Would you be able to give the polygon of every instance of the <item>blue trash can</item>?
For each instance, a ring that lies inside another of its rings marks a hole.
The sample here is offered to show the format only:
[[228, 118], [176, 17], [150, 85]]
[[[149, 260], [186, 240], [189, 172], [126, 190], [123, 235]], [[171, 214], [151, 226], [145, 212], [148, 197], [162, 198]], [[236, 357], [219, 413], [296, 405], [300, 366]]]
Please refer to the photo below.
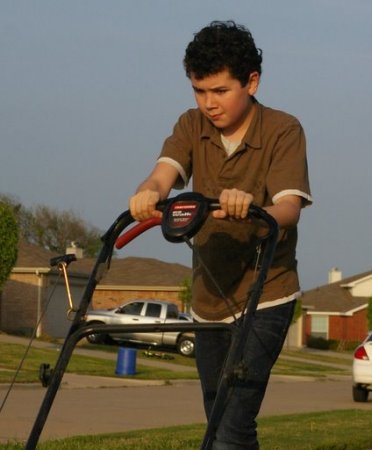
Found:
[[117, 358], [116, 369], [115, 373], [118, 375], [132, 375], [136, 374], [136, 353], [137, 353], [135, 349], [123, 347], [119, 347]]

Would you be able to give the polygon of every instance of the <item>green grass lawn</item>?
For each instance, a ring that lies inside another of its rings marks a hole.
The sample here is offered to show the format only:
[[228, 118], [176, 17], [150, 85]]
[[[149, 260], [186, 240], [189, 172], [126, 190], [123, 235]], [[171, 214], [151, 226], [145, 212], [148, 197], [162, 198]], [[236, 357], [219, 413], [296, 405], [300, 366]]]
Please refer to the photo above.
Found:
[[[114, 377], [116, 364], [115, 360], [73, 354], [70, 360], [67, 368], [67, 372], [79, 374]], [[58, 349], [49, 349], [31, 348], [27, 357], [17, 377], [17, 382], [22, 383], [29, 383], [38, 382], [39, 367], [41, 363], [46, 363], [53, 367], [59, 355]], [[0, 343], [0, 383], [9, 383], [12, 379], [25, 350], [24, 346], [17, 344], [8, 344]], [[181, 379], [197, 379], [197, 373], [188, 371], [174, 371], [156, 367], [150, 367], [145, 365], [137, 364], [137, 372], [134, 378], [141, 379], [158, 379], [162, 380]]]
[[[258, 420], [259, 437], [262, 450], [372, 450], [372, 411], [346, 410], [339, 411], [269, 417], [265, 417]], [[38, 450], [156, 450], [198, 450], [201, 443], [204, 431], [204, 425], [190, 425], [185, 426], [92, 436], [86, 436], [43, 442], [38, 445]], [[25, 445], [14, 443], [0, 445], [0, 449], [15, 450], [23, 449]]]
[[[326, 355], [320, 356], [320, 360], [311, 355], [299, 351], [289, 353], [292, 357], [296, 355], [307, 361], [297, 361], [286, 359], [281, 357], [274, 367], [273, 374], [315, 376], [320, 377], [331, 374], [347, 374], [350, 370], [350, 365], [344, 360], [344, 368], [337, 368], [326, 365], [327, 359]], [[79, 355], [75, 352], [72, 356], [67, 368], [67, 372], [97, 376], [106, 376], [111, 377], [115, 376], [116, 360], [92, 356]], [[37, 382], [40, 364], [45, 363], [53, 367], [59, 355], [59, 349], [45, 349], [31, 347], [29, 352], [16, 381], [24, 383]], [[158, 379], [162, 380], [181, 379], [197, 379], [196, 371], [184, 370], [176, 371], [161, 367], [151, 367], [140, 363], [146, 360], [144, 356], [145, 350], [138, 349], [137, 372], [133, 377], [139, 379]], [[14, 373], [25, 351], [25, 346], [17, 344], [0, 343], [0, 383], [8, 383], [13, 379]], [[168, 362], [182, 366], [195, 366], [195, 359], [187, 358], [180, 355], [166, 353], [171, 359], [167, 360], [150, 358], [148, 359]], [[107, 352], [117, 352], [117, 347], [107, 346], [96, 346], [91, 348]], [[334, 362], [334, 357], [330, 357], [330, 363]], [[85, 346], [84, 351], [90, 348]]]

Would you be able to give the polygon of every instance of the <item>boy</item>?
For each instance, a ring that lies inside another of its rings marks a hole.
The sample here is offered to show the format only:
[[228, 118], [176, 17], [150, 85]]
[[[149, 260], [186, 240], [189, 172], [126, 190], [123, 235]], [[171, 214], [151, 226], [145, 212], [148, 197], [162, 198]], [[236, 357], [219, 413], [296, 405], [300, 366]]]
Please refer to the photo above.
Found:
[[[263, 106], [255, 99], [261, 76], [262, 51], [256, 48], [251, 32], [231, 21], [212, 23], [197, 33], [186, 49], [184, 66], [194, 91], [197, 107], [181, 115], [171, 136], [166, 139], [161, 153], [153, 170], [129, 200], [131, 215], [138, 220], [162, 214], [154, 208], [158, 201], [166, 198], [172, 188], [184, 186], [193, 176], [193, 190], [206, 196], [219, 199], [221, 209], [213, 212], [194, 240], [195, 250], [193, 258], [193, 294], [192, 313], [195, 321], [222, 321], [231, 322], [239, 320], [247, 294], [255, 276], [255, 268], [260, 264], [259, 239], [260, 230], [246, 219], [251, 202], [265, 209], [276, 219], [280, 228], [277, 250], [244, 348], [244, 363], [248, 369], [246, 379], [233, 386], [213, 444], [214, 450], [259, 449], [255, 420], [265, 393], [271, 369], [280, 352], [293, 315], [294, 304], [299, 293], [295, 254], [297, 235], [296, 227], [302, 207], [312, 202], [308, 181], [304, 134], [301, 125], [293, 116]], [[202, 387], [206, 415], [209, 417], [215, 396], [219, 377], [231, 340], [225, 332], [196, 332], [196, 360]], [[218, 290], [203, 268], [202, 260], [220, 286]], [[233, 306], [227, 305], [225, 296]]]

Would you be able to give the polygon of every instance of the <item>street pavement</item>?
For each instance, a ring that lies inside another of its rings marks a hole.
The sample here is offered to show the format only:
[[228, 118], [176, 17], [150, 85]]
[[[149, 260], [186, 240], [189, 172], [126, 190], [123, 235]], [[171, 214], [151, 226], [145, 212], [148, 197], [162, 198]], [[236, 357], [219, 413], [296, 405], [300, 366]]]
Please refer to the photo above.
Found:
[[[121, 377], [112, 378], [83, 376], [71, 374], [65, 374], [40, 438], [40, 441], [55, 438], [62, 438], [70, 436], [115, 432], [198, 423], [205, 423], [202, 400], [198, 381], [179, 381], [170, 383], [132, 380]], [[261, 411], [261, 416], [357, 408], [371, 411], [372, 399], [366, 403], [353, 403], [351, 395], [351, 375], [320, 379], [297, 377], [272, 376]], [[46, 391], [41, 385], [16, 385], [11, 392], [0, 416], [0, 442], [25, 441], [30, 433]], [[6, 394], [8, 385], [0, 385], [0, 403]], [[157, 364], [172, 364], [159, 361], [150, 361]], [[5, 339], [0, 333], [0, 342]]]

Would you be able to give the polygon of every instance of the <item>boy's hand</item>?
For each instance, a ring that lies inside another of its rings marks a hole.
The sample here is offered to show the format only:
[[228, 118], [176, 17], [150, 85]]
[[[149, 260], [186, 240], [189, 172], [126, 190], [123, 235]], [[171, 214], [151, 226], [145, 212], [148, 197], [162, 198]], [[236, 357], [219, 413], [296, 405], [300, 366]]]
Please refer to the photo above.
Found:
[[223, 219], [227, 217], [232, 217], [238, 219], [243, 219], [247, 218], [248, 214], [249, 207], [253, 200], [253, 195], [240, 190], [234, 189], [226, 189], [221, 192], [219, 199], [219, 202], [221, 206], [220, 210], [213, 211], [212, 214], [214, 218]]
[[129, 199], [129, 206], [130, 212], [132, 216], [135, 220], [140, 221], [153, 217], [161, 217], [162, 213], [155, 209], [156, 205], [160, 200], [160, 196], [159, 192], [147, 189], [146, 189], [137, 193]]

